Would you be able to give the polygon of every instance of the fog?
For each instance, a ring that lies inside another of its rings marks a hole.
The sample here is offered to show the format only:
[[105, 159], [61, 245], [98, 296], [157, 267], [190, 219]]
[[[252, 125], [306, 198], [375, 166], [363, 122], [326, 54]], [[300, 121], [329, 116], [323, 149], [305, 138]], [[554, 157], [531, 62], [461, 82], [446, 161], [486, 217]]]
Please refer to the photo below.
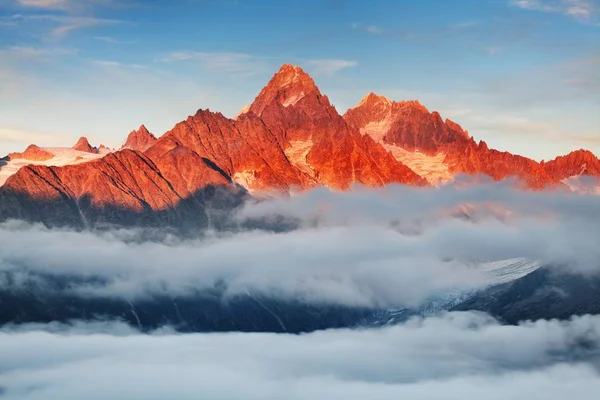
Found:
[[235, 216], [238, 222], [259, 218], [271, 219], [277, 216], [300, 221], [298, 229], [278, 233], [262, 230], [227, 232], [209, 232], [198, 238], [184, 238], [173, 235], [154, 235], [140, 229], [85, 232], [52, 229], [17, 221], [0, 223], [0, 288], [11, 290], [31, 285], [43, 290], [45, 277], [51, 275], [101, 279], [74, 283], [68, 290], [82, 296], [114, 296], [130, 299], [160, 294], [185, 295], [219, 286], [225, 288], [225, 297], [249, 293], [281, 299], [364, 307], [417, 306], [431, 296], [457, 289], [478, 289], [490, 284], [490, 278], [477, 269], [478, 262], [522, 258], [539, 261], [551, 267], [584, 273], [599, 272], [600, 203], [597, 197], [554, 192], [534, 193], [515, 190], [504, 183], [459, 188], [448, 186], [437, 190], [392, 186], [377, 190], [358, 188], [351, 192], [340, 193], [319, 189], [287, 199], [274, 199], [248, 205]]
[[[286, 199], [274, 199], [248, 204], [234, 216], [241, 229], [224, 232], [207, 231], [197, 237], [185, 237], [159, 230], [127, 229], [79, 232], [67, 229], [51, 229], [17, 220], [0, 223], [0, 291], [26, 291], [32, 296], [53, 289], [51, 277], [68, 277], [73, 282], [62, 290], [76, 296], [136, 299], [158, 295], [183, 296], [218, 287], [223, 288], [225, 298], [247, 293], [310, 304], [327, 304], [366, 307], [417, 307], [430, 297], [450, 291], [484, 288], [494, 283], [494, 277], [485, 271], [481, 263], [515, 258], [535, 260], [551, 269], [586, 275], [600, 273], [600, 204], [598, 197], [554, 192], [535, 193], [518, 191], [503, 183], [461, 187], [448, 186], [435, 190], [391, 186], [377, 191], [359, 188], [343, 194], [320, 189]], [[400, 325], [381, 328], [328, 330], [299, 335], [259, 333], [181, 334], [169, 325], [145, 335], [119, 320], [74, 321], [69, 324], [8, 324], [0, 328], [0, 398], [5, 399], [231, 399], [544, 399], [593, 399], [600, 384], [600, 316], [577, 316], [568, 321], [534, 321], [506, 327], [485, 314], [456, 312], [412, 319]], [[281, 232], [246, 228], [249, 222], [292, 221], [296, 228]]]
[[576, 317], [567, 322], [541, 321], [513, 326], [502, 326], [488, 316], [472, 313], [449, 313], [436, 317], [411, 319], [403, 325], [379, 329], [324, 331], [301, 335], [255, 334], [177, 334], [164, 330], [148, 335], [142, 335], [117, 322], [65, 325], [32, 325], [4, 327], [0, 332], [0, 392], [3, 399], [158, 399], [309, 399], [522, 399], [594, 399], [600, 384], [599, 366], [600, 316]]

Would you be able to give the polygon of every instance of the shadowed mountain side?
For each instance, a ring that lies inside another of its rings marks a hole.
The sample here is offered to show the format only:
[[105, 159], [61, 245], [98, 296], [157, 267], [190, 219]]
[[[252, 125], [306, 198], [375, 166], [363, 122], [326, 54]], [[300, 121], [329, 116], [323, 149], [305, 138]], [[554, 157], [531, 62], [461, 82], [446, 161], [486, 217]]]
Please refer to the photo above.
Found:
[[452, 311], [462, 311], [473, 310], [484, 311], [506, 323], [515, 324], [524, 320], [553, 319], [567, 319], [574, 315], [596, 314], [600, 313], [600, 274], [587, 276], [574, 273], [560, 273], [548, 268], [541, 268], [513, 282], [503, 284], [484, 290], [465, 302], [453, 308]]
[[0, 158], [0, 168], [7, 164], [10, 160], [10, 159], [7, 155], [7, 157]]
[[166, 209], [155, 211], [151, 209], [137, 210], [127, 209], [112, 205], [94, 206], [88, 196], [84, 196], [77, 201], [68, 197], [57, 199], [34, 199], [26, 193], [22, 193], [7, 189], [0, 189], [0, 222], [13, 219], [43, 224], [50, 228], [67, 227], [78, 229], [108, 229], [112, 227], [170, 227], [184, 233], [206, 228], [227, 229], [231, 227], [230, 215], [250, 196], [242, 189], [230, 186], [216, 185], [209, 185], [182, 199], [175, 205]]
[[121, 319], [130, 325], [145, 331], [168, 325], [182, 332], [223, 332], [228, 331], [294, 333], [308, 332], [321, 329], [379, 326], [401, 323], [413, 316], [425, 316], [447, 311], [483, 311], [508, 324], [516, 324], [524, 320], [553, 319], [568, 319], [575, 315], [600, 314], [600, 277], [557, 272], [543, 267], [511, 282], [479, 291], [468, 290], [462, 293], [447, 293], [430, 299], [417, 308], [369, 308], [321, 303], [311, 303], [250, 293], [228, 296], [228, 283], [220, 280], [209, 288], [183, 293], [147, 293], [141, 297], [128, 299], [116, 296], [91, 295], [80, 292], [81, 288], [100, 288], [111, 283], [104, 278], [90, 276], [52, 275], [24, 270], [0, 271], [0, 282], [4, 283], [0, 296], [0, 325], [11, 324], [85, 321]]
[[[27, 289], [9, 289], [0, 291], [0, 326], [7, 323], [17, 324], [28, 323], [68, 322], [74, 320], [120, 319], [133, 326], [145, 331], [156, 329], [168, 325], [182, 332], [225, 332], [230, 331], [253, 332], [301, 333], [322, 329], [350, 327], [356, 325], [367, 316], [371, 314], [373, 310], [324, 304], [314, 305], [291, 300], [279, 300], [251, 294], [239, 295], [229, 298], [224, 297], [224, 288], [217, 287], [188, 295], [161, 295], [129, 300], [120, 298], [79, 296], [69, 293], [69, 289], [81, 282], [63, 277], [40, 276], [38, 281], [44, 281], [43, 287], [38, 287], [33, 281]], [[0, 277], [10, 284], [12, 277], [8, 274], [0, 272]]]
[[230, 179], [215, 170], [195, 153], [184, 148], [175, 148], [165, 153], [154, 162], [142, 154], [131, 150], [126, 150], [110, 154], [99, 160], [81, 165], [62, 167], [28, 166], [21, 169], [0, 188], [0, 220], [19, 219], [34, 222], [41, 222], [48, 226], [68, 226], [91, 229], [109, 225], [126, 226], [172, 226], [183, 229], [203, 228], [212, 224], [221, 224], [229, 212], [243, 201], [248, 195], [244, 189], [232, 184]]

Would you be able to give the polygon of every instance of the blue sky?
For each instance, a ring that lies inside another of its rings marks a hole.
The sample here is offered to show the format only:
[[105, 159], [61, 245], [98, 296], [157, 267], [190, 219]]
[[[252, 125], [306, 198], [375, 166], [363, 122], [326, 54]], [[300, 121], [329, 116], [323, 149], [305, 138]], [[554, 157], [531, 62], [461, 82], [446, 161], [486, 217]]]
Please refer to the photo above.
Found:
[[279, 0], [0, 0], [0, 154], [22, 149], [31, 142], [41, 145], [70, 145], [83, 134], [93, 143], [119, 147], [128, 132], [143, 123], [158, 136], [200, 108], [210, 108], [231, 117], [252, 100], [283, 62], [303, 66], [341, 113], [358, 102], [370, 90], [394, 100], [418, 99], [429, 108], [462, 124], [476, 139], [485, 139], [490, 146], [545, 160], [584, 146], [600, 156], [600, 0]]

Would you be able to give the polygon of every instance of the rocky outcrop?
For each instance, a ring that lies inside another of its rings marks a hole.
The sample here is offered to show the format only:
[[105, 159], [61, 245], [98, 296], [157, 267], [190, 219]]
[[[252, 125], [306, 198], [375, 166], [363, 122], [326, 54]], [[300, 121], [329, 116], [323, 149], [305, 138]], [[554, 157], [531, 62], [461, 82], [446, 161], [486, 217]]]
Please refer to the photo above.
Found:
[[383, 144], [395, 146], [409, 152], [419, 152], [431, 156], [442, 155], [442, 161], [450, 173], [485, 174], [496, 180], [502, 180], [511, 177], [516, 177], [528, 187], [537, 189], [559, 184], [560, 179], [553, 176], [539, 163], [531, 159], [510, 153], [490, 149], [483, 140], [478, 143], [457, 123], [448, 119], [443, 120], [438, 112], [430, 112], [417, 101], [395, 102], [370, 92], [358, 105], [345, 113], [344, 118], [350, 124], [355, 126], [364, 134]]
[[91, 146], [87, 138], [82, 136], [72, 148], [73, 149], [79, 151], [96, 154], [98, 153], [98, 149], [94, 147]]
[[11, 153], [7, 156], [10, 160], [19, 159], [24, 159], [30, 161], [46, 161], [52, 159], [54, 156], [54, 154], [37, 146], [33, 144], [28, 146], [24, 152], [19, 152]]
[[581, 149], [559, 157], [547, 162], [542, 162], [543, 167], [547, 174], [556, 180], [560, 180], [575, 176], [589, 175], [593, 176], [600, 177], [600, 160], [591, 152], [587, 150]]
[[559, 185], [559, 181], [549, 176], [541, 165], [534, 160], [507, 152], [503, 152], [493, 149], [489, 149], [485, 142], [481, 141], [477, 144], [473, 141], [465, 145], [457, 145], [455, 144], [446, 146], [441, 150], [446, 152], [445, 162], [450, 166], [451, 171], [456, 173], [477, 174], [485, 174], [497, 181], [503, 180], [509, 177], [516, 177], [528, 187], [532, 189], [539, 189]]
[[270, 191], [285, 192], [323, 185], [336, 189], [346, 189], [353, 183], [360, 183], [371, 186], [380, 186], [391, 182], [417, 184], [423, 184], [423, 180], [415, 173], [388, 154], [381, 146], [348, 125], [335, 110], [326, 97], [321, 95], [313, 80], [301, 68], [284, 65], [274, 76], [246, 111], [232, 120], [209, 110], [199, 110], [196, 114], [181, 122], [159, 139], [146, 153], [152, 159], [156, 161], [166, 153], [177, 147], [182, 155], [188, 149], [203, 159], [208, 159], [233, 180], [252, 191]]
[[[171, 221], [177, 224], [186, 220], [196, 221], [200, 227], [208, 221], [205, 211], [205, 191], [208, 187], [213, 193], [215, 185], [222, 185], [235, 192], [240, 191], [231, 186], [226, 178], [216, 174], [204, 173], [190, 178], [197, 178], [196, 189], [185, 188], [174, 178], [175, 186], [168, 180], [160, 169], [145, 155], [128, 149], [107, 155], [101, 159], [83, 164], [62, 167], [26, 166], [10, 177], [0, 191], [0, 197], [13, 208], [17, 208], [14, 216], [29, 220], [38, 220], [52, 226], [63, 225], [64, 220], [69, 225], [94, 226], [101, 224], [135, 225], [148, 223], [154, 225]], [[167, 176], [173, 176], [172, 171], [177, 169], [177, 165], [169, 165], [170, 169], [165, 170]], [[198, 167], [196, 171], [210, 172], [210, 166]], [[0, 216], [7, 211], [0, 206]]]
[[380, 186], [390, 183], [425, 184], [424, 180], [408, 167], [395, 159], [379, 144], [369, 137], [362, 136], [357, 128], [346, 123], [330, 103], [328, 98], [320, 93], [313, 80], [299, 67], [284, 64], [253, 102], [248, 112], [259, 116], [275, 137], [277, 141], [296, 167], [304, 171], [318, 183], [336, 189], [346, 190], [352, 183], [359, 183], [369, 186]]
[[144, 125], [141, 125], [138, 129], [131, 132], [128, 136], [126, 141], [120, 149], [128, 149], [135, 150], [143, 152], [150, 148], [154, 144], [156, 143], [157, 139], [154, 135], [150, 133]]
[[440, 151], [445, 145], [457, 143], [465, 145], [470, 142], [471, 138], [458, 124], [448, 119], [445, 122], [437, 112], [430, 113], [427, 108], [417, 101], [403, 101], [399, 102], [391, 101], [384, 97], [371, 93], [362, 99], [358, 105], [345, 113], [344, 117], [348, 123], [358, 127], [363, 134], [367, 134], [377, 141], [399, 146], [410, 151], [418, 150], [427, 154], [434, 154]]
[[196, 114], [179, 123], [170, 131], [165, 134], [146, 153], [151, 159], [156, 160], [178, 147], [180, 153], [184, 153], [183, 148], [187, 148], [201, 158], [209, 161], [225, 175], [252, 191], [271, 190], [285, 190], [295, 187], [306, 187], [311, 185], [310, 178], [293, 167], [289, 162], [273, 135], [255, 115], [244, 115], [237, 121], [230, 120], [219, 113], [214, 113], [208, 110], [199, 110]]

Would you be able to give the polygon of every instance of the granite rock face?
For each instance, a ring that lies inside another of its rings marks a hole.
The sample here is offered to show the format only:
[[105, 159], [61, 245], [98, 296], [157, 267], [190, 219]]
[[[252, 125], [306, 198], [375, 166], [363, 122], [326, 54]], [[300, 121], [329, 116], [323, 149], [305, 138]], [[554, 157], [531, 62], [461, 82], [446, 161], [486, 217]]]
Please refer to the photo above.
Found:
[[148, 130], [143, 124], [138, 129], [131, 132], [128, 136], [126, 141], [120, 149], [128, 149], [135, 150], [143, 152], [152, 146], [158, 139], [151, 133]]
[[527, 187], [531, 189], [539, 189], [562, 185], [561, 181], [566, 178], [583, 173], [600, 176], [600, 166], [598, 158], [590, 152], [581, 150], [545, 163], [536, 161], [522, 156], [489, 148], [484, 141], [477, 142], [457, 123], [448, 119], [443, 120], [437, 111], [431, 112], [417, 101], [394, 102], [370, 92], [359, 104], [345, 113], [344, 118], [349, 124], [358, 128], [364, 136], [369, 136], [379, 143], [394, 146], [406, 152], [402, 160], [416, 152], [432, 157], [440, 155], [440, 161], [447, 169], [450, 175], [461, 173], [473, 175], [484, 174], [498, 181], [514, 176]]
[[79, 151], [96, 154], [98, 153], [98, 149], [95, 147], [91, 146], [87, 138], [82, 136], [72, 148], [73, 149]]

